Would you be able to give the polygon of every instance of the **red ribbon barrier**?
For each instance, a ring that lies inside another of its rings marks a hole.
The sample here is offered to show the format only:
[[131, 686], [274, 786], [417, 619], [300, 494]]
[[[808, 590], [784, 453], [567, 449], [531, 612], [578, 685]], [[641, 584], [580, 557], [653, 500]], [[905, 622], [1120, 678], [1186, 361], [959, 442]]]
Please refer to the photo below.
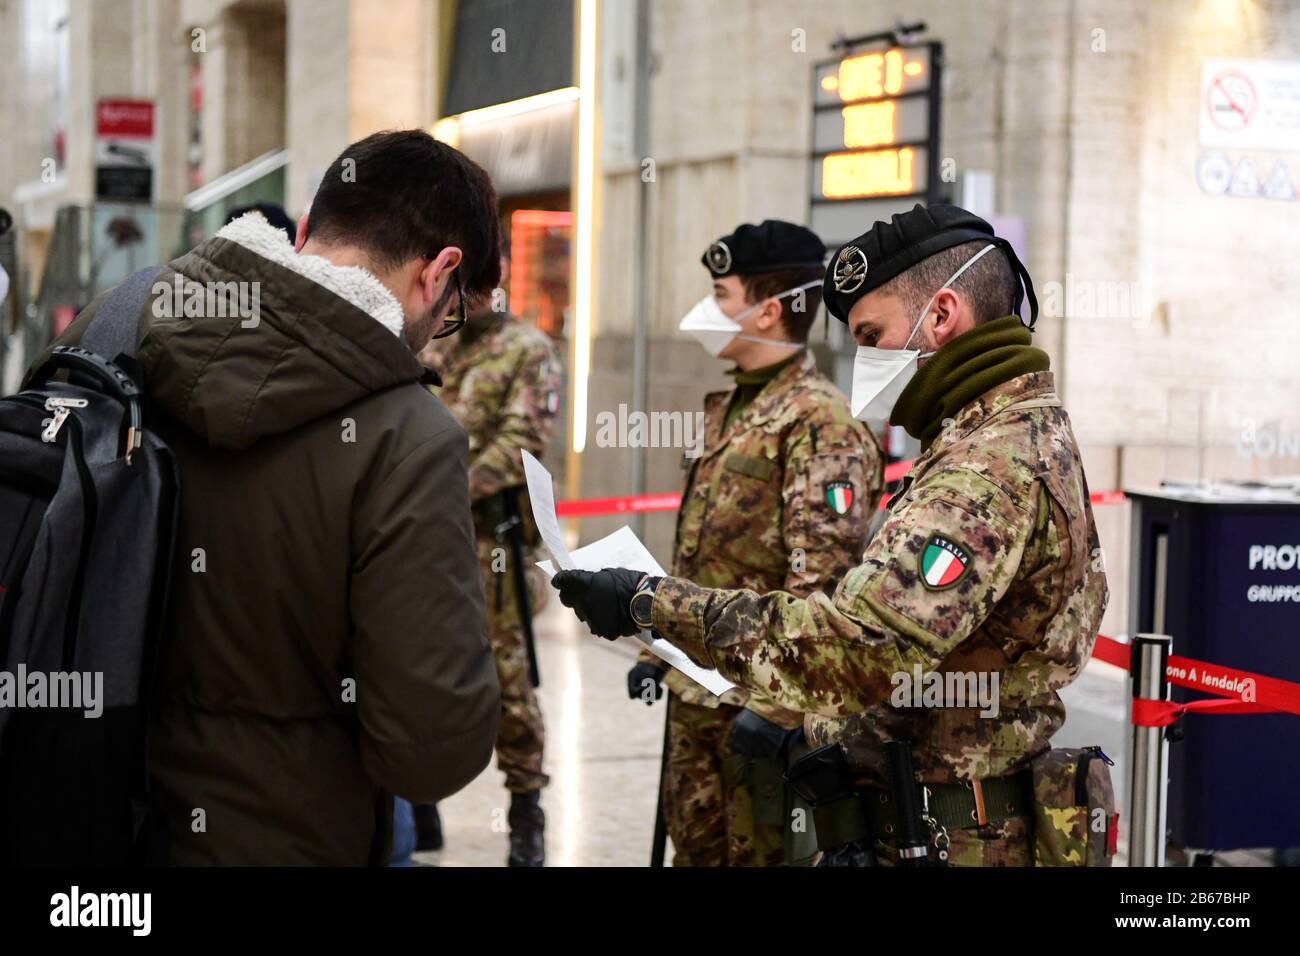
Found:
[[[1247, 713], [1284, 712], [1300, 715], [1300, 684], [1176, 655], [1169, 655], [1166, 664], [1166, 677], [1171, 684], [1216, 695], [1221, 699], [1210, 698], [1182, 703], [1135, 698], [1133, 704], [1133, 724], [1139, 726], [1167, 726], [1187, 713]], [[1093, 658], [1128, 670], [1130, 662], [1130, 645], [1099, 634], [1093, 649]]]
[[1093, 658], [1113, 665], [1127, 671], [1130, 665], [1130, 645], [1100, 634], [1096, 638], [1092, 654]]
[[557, 501], [556, 512], [558, 517], [586, 517], [612, 514], [679, 510], [681, 493], [670, 492], [639, 495]]
[[[674, 511], [680, 507], [681, 494], [676, 492], [664, 492], [634, 495], [597, 498], [564, 500], [556, 504], [557, 517], [566, 518], [592, 517], [614, 514]], [[891, 463], [885, 466], [884, 475], [886, 484], [899, 480], [911, 469], [913, 462], [909, 460]], [[1093, 504], [1118, 504], [1125, 500], [1124, 492], [1117, 490], [1091, 493], [1090, 499]], [[880, 510], [885, 508], [891, 496], [886, 492], [879, 505]]]
[[884, 469], [884, 479], [887, 484], [902, 479], [912, 467], [913, 461], [908, 460], [887, 464]]
[[1134, 698], [1132, 704], [1132, 725], [1146, 727], [1164, 727], [1174, 723], [1187, 713], [1249, 713], [1276, 712], [1274, 708], [1259, 704], [1227, 699], [1205, 699], [1183, 703], [1179, 703], [1141, 698]]
[[1106, 491], [1090, 493], [1090, 503], [1098, 505], [1102, 505], [1119, 504], [1126, 500], [1126, 496], [1122, 490], [1108, 490]]

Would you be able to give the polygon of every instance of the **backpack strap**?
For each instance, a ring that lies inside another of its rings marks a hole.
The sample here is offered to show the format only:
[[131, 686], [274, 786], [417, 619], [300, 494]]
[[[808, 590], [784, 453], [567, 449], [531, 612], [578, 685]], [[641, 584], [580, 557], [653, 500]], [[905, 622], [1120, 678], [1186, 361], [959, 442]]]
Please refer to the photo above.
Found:
[[162, 270], [160, 266], [151, 266], [134, 273], [113, 289], [101, 305], [81, 337], [81, 347], [96, 353], [111, 362], [115, 362], [119, 355], [135, 356], [140, 318], [154, 278]]

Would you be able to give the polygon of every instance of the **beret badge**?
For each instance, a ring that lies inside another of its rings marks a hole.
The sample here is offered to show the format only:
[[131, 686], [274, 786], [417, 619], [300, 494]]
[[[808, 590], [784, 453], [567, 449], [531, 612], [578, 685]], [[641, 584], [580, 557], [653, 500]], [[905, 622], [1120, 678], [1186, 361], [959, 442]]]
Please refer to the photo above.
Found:
[[732, 266], [732, 254], [725, 242], [717, 241], [712, 244], [706, 252], [707, 262], [710, 271], [719, 275], [726, 273]]
[[862, 286], [866, 279], [868, 268], [867, 255], [856, 245], [848, 245], [841, 250], [836, 259], [833, 271], [833, 280], [836, 291], [842, 293], [852, 293]]

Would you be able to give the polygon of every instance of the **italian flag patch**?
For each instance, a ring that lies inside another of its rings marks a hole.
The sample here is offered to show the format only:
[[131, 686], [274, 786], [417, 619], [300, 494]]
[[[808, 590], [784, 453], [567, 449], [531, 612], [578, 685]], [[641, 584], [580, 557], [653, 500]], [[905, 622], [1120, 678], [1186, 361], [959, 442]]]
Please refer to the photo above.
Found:
[[963, 576], [970, 565], [970, 555], [965, 549], [940, 534], [933, 534], [927, 541], [921, 553], [920, 566], [923, 584], [930, 590], [939, 590], [954, 586]]
[[837, 515], [846, 515], [851, 508], [854, 498], [854, 489], [852, 483], [848, 481], [832, 481], [825, 484], [824, 495], [828, 505]]

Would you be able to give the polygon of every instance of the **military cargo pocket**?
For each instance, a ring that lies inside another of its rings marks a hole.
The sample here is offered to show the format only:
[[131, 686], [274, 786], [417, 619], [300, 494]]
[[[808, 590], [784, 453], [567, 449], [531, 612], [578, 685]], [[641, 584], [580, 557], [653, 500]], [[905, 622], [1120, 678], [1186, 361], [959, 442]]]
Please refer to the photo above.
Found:
[[719, 559], [737, 569], [768, 569], [785, 561], [781, 546], [781, 463], [766, 453], [775, 454], [775, 449], [765, 448], [757, 438], [746, 445], [752, 453], [735, 451], [724, 454], [716, 475], [707, 512], [702, 521], [698, 547], [712, 558]]
[[1034, 800], [1034, 866], [1109, 866], [1116, 849], [1118, 822], [1108, 765], [1111, 761], [1097, 748], [1049, 750], [1031, 762], [1032, 785]]
[[726, 470], [762, 481], [769, 481], [777, 471], [777, 464], [770, 459], [733, 452], [725, 457], [723, 465]]

